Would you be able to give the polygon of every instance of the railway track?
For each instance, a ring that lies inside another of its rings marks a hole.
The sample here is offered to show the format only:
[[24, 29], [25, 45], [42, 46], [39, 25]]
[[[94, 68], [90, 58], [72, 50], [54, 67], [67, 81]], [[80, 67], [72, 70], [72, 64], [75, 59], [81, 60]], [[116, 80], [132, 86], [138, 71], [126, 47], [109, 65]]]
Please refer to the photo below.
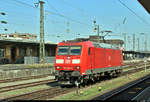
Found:
[[[141, 61], [139, 62], [130, 63], [123, 65], [124, 70], [125, 69], [132, 67], [141, 66], [145, 65], [144, 61]], [[148, 65], [150, 62], [147, 62]]]
[[26, 77], [16, 78], [8, 79], [0, 80], [0, 83], [4, 83], [11, 82], [20, 81], [34, 79], [43, 78], [49, 76], [54, 76], [51, 74], [43, 74], [45, 75], [33, 76]]
[[[32, 100], [36, 100], [41, 99], [39, 100], [43, 99], [44, 100], [45, 99], [54, 97], [62, 94], [67, 93], [71, 91], [75, 90], [75, 88], [62, 88], [57, 85], [59, 84], [54, 85], [52, 88], [50, 88], [38, 91], [36, 91], [34, 92], [21, 95], [15, 96], [10, 97], [5, 100], [21, 100], [19, 99], [24, 100], [29, 100], [27, 99]], [[122, 73], [121, 76], [122, 76], [133, 73], [138, 72], [144, 69], [144, 67], [141, 67], [141, 68], [130, 70], [127, 71]], [[147, 65], [147, 67], [150, 67], [150, 65]], [[32, 86], [35, 86], [33, 85], [32, 84], [31, 82], [31, 85]]]
[[[26, 77], [16, 78], [8, 79], [0, 80], [0, 83], [5, 83], [10, 82], [21, 81], [25, 80], [36, 79], [45, 77], [49, 76], [53, 76], [53, 74], [44, 74], [46, 75], [32, 76]], [[144, 65], [143, 61], [138, 61], [140, 62], [129, 62], [124, 65], [123, 66], [124, 69], [130, 68], [132, 66], [133, 67], [138, 65], [142, 65], [140, 66]]]
[[[135, 72], [139, 72], [140, 71], [145, 70], [145, 67], [141, 66], [140, 68], [136, 68], [134, 69], [128, 70], [122, 73], [122, 77], [124, 75], [131, 74]], [[149, 66], [150, 68], [150, 63], [146, 66], [148, 71], [149, 68], [150, 70]]]
[[10, 86], [0, 87], [0, 93], [5, 92], [11, 91], [14, 90], [26, 88], [30, 87], [37, 86], [49, 83], [53, 83], [57, 81], [51, 80], [41, 80], [43, 81], [39, 81], [27, 83], [19, 84]]
[[111, 92], [110, 93], [110, 94], [100, 96], [100, 97], [93, 99], [96, 100], [135, 100], [140, 93], [145, 89], [150, 86], [150, 75], [145, 76], [147, 77], [142, 78], [139, 80], [137, 80], [128, 85], [127, 85], [124, 87], [120, 88], [116, 90], [114, 90]]
[[[26, 77], [16, 78], [8, 79], [0, 80], [0, 83], [5, 83], [10, 82], [21, 81], [25, 80], [36, 79], [45, 77], [50, 76], [54, 76], [51, 74], [44, 74], [46, 75], [32, 76]], [[130, 68], [132, 66], [133, 67], [138, 65], [142, 65], [140, 66], [144, 65], [142, 60], [141, 62], [140, 60], [140, 62], [128, 63], [124, 65], [123, 66], [124, 69]]]
[[17, 96], [12, 97], [2, 100], [3, 101], [18, 100], [45, 100], [45, 99], [54, 97], [62, 94], [70, 92], [76, 89], [74, 88], [61, 88], [60, 86], [56, 85], [55, 84], [52, 88], [46, 89], [41, 90], [25, 94]]

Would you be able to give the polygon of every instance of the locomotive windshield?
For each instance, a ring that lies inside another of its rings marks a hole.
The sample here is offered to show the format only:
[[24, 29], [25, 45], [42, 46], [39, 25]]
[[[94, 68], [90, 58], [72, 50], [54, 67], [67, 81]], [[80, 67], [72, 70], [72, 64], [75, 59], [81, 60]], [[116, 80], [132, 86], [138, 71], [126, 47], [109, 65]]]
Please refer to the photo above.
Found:
[[69, 47], [60, 46], [58, 49], [58, 55], [68, 55], [68, 53]]
[[81, 51], [81, 46], [59, 46], [58, 49], [58, 53], [56, 54], [61, 55], [80, 55]]
[[81, 47], [79, 46], [77, 47], [70, 47], [70, 55], [80, 55], [81, 49]]

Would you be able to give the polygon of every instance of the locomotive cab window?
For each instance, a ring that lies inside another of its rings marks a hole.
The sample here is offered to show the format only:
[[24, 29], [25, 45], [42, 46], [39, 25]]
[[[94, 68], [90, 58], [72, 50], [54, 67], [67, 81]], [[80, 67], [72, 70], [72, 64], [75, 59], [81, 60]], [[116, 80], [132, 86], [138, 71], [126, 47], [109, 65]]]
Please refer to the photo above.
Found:
[[74, 46], [70, 47], [70, 55], [80, 55], [81, 51], [81, 47], [79, 46], [75, 46], [73, 47]]
[[58, 53], [56, 54], [61, 55], [80, 55], [81, 51], [81, 46], [59, 46], [58, 49]]
[[62, 46], [60, 46], [58, 49], [58, 55], [68, 55], [68, 53], [69, 47], [64, 46], [66, 47]]

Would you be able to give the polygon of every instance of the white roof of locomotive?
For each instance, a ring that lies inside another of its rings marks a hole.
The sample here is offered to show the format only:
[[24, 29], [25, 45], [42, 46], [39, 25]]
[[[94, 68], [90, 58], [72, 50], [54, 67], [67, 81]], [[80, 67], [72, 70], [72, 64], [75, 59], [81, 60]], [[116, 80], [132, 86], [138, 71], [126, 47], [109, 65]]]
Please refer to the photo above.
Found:
[[109, 44], [103, 43], [92, 42], [95, 47], [105, 48], [114, 49], [118, 49], [120, 48], [116, 45]]

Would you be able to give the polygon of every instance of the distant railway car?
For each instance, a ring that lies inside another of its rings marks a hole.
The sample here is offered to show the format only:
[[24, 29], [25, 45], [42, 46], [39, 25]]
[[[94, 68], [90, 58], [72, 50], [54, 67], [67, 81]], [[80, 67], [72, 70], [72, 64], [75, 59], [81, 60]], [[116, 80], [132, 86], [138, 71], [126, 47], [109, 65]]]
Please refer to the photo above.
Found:
[[86, 42], [60, 42], [57, 47], [56, 51], [55, 66], [55, 77], [59, 82], [60, 83], [65, 85], [70, 84], [68, 85], [75, 84], [86, 84], [89, 80], [93, 80], [93, 81], [98, 79], [102, 76], [108, 75], [113, 76], [115, 76], [121, 73], [123, 62], [122, 50], [120, 48], [116, 47], [112, 47], [112, 46], [107, 44], [101, 43], [100, 44], [89, 41], [84, 41]]

